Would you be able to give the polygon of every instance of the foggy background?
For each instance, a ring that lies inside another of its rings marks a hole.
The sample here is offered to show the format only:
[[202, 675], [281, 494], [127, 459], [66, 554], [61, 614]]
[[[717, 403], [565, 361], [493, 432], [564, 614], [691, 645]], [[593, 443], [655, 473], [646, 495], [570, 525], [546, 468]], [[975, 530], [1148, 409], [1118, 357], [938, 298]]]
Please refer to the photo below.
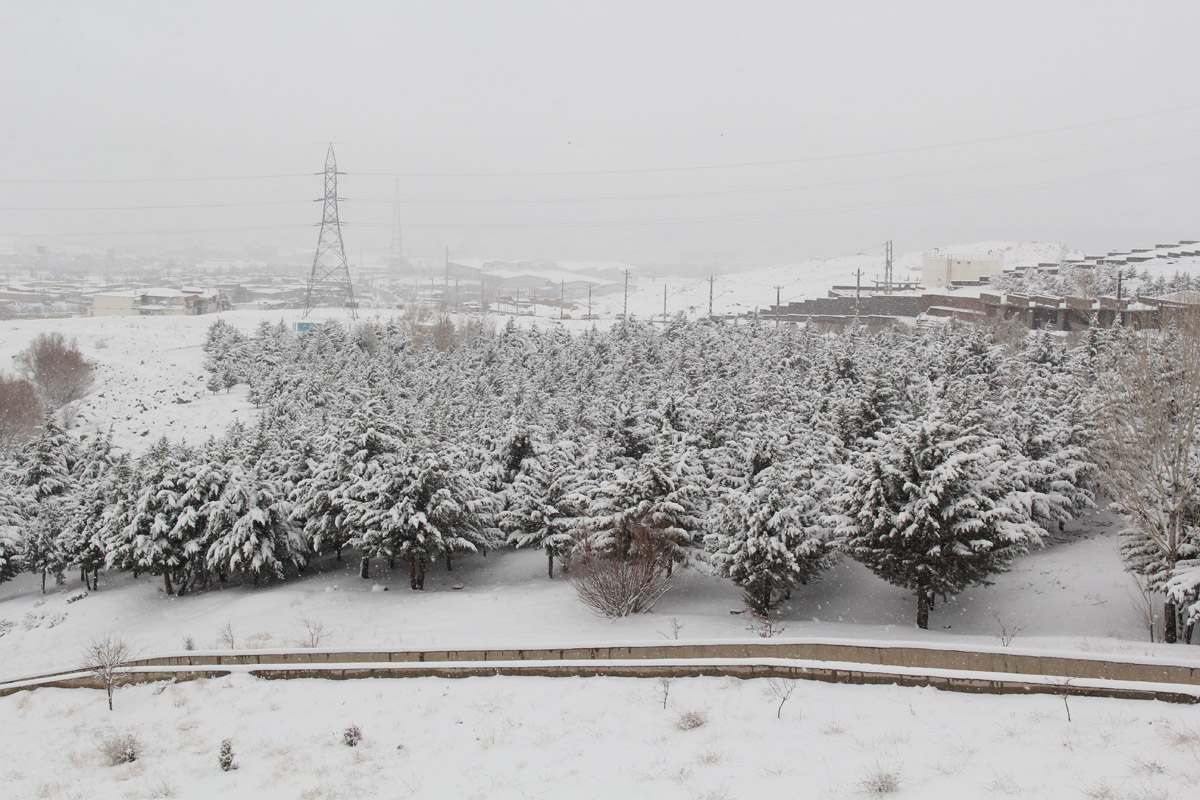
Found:
[[388, 253], [397, 176], [408, 256], [434, 259], [443, 252], [501, 258], [623, 259], [689, 263], [760, 263], [867, 250], [894, 238], [897, 252], [978, 240], [1051, 240], [1089, 251], [1200, 237], [1194, 198], [1199, 169], [1200, 101], [1195, 94], [1200, 8], [1190, 2], [822, 2], [339, 2], [212, 2], [183, 4], [110, 0], [8, 4], [4, 16], [0, 194], [0, 247], [271, 247], [300, 253], [315, 245], [326, 142], [336, 143], [347, 250], [352, 262]]

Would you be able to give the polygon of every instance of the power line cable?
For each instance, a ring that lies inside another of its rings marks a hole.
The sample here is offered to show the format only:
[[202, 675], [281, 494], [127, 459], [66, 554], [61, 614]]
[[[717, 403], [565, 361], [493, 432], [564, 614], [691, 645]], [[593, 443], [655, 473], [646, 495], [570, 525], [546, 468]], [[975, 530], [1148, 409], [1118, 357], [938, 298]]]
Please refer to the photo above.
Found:
[[590, 170], [489, 172], [349, 172], [348, 175], [392, 178], [401, 177], [538, 177], [639, 174], [715, 170], [751, 167], [776, 166], [900, 154], [1005, 141], [1116, 124], [1200, 107], [1200, 103], [1098, 121], [1067, 125], [1033, 131], [1017, 132], [1003, 135], [899, 148], [764, 161], [663, 167]]

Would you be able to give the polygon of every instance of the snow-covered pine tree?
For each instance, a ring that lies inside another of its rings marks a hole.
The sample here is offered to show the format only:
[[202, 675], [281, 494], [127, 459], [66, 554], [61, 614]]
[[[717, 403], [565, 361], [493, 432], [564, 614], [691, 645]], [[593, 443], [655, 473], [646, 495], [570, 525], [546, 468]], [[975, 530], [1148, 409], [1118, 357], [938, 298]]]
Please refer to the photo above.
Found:
[[547, 576], [553, 578], [554, 558], [565, 559], [574, 545], [577, 522], [584, 510], [574, 503], [579, 498], [575, 491], [579, 476], [581, 458], [576, 445], [568, 441], [560, 441], [524, 461], [524, 467], [507, 491], [508, 506], [499, 516], [500, 529], [506, 534], [508, 544], [517, 548], [537, 546], [547, 553]]
[[235, 460], [226, 463], [220, 493], [203, 507], [207, 545], [203, 558], [209, 570], [223, 575], [242, 574], [251, 576], [256, 586], [263, 576], [282, 578], [289, 567], [300, 567], [306, 563], [307, 550], [303, 535], [290, 520], [291, 505], [276, 481], [262, 474], [260, 469]]
[[701, 535], [701, 518], [706, 509], [705, 496], [708, 480], [694, 451], [665, 444], [655, 448], [633, 464], [615, 469], [605, 475], [592, 489], [587, 524], [590, 545], [599, 552], [629, 553], [634, 541], [634, 531], [645, 527], [658, 540], [669, 543], [672, 551], [672, 563], [684, 562]]
[[11, 479], [12, 471], [0, 463], [0, 584], [14, 577], [25, 569], [20, 557], [24, 549], [22, 530], [26, 522], [25, 504], [26, 500], [23, 494]]
[[165, 592], [173, 595], [175, 583], [185, 583], [189, 574], [189, 560], [197, 555], [191, 527], [178, 525], [181, 510], [180, 499], [187, 490], [189, 465], [183, 460], [191, 455], [174, 448], [163, 436], [139, 461], [134, 481], [134, 492], [128, 507], [118, 518], [126, 522], [119, 534], [110, 527], [106, 537], [107, 561], [110, 567], [123, 566], [163, 577]]
[[710, 514], [705, 544], [716, 573], [729, 578], [744, 591], [747, 605], [758, 614], [765, 615], [798, 585], [807, 584], [832, 564], [835, 554], [831, 546], [832, 529], [821, 520], [827, 504], [826, 477], [831, 469], [828, 448], [813, 448], [803, 452], [793, 459], [780, 462], [759, 471], [750, 478], [747, 487], [726, 488]]
[[832, 503], [841, 513], [832, 519], [846, 551], [884, 580], [913, 591], [917, 599], [917, 626], [925, 629], [935, 596], [946, 598], [1006, 570], [1012, 558], [1040, 540], [1040, 529], [1028, 518], [1017, 495], [1010, 452], [978, 426], [964, 427], [935, 410], [931, 415], [902, 424], [876, 438], [869, 450], [860, 454], [843, 478], [842, 489]]
[[332, 549], [339, 553], [347, 545], [362, 547], [366, 536], [360, 571], [362, 578], [369, 578], [369, 558], [380, 553], [373, 540], [376, 532], [363, 527], [373, 508], [363, 508], [385, 497], [374, 484], [394, 470], [403, 447], [400, 430], [390, 421], [390, 414], [382, 400], [374, 396], [362, 397], [358, 413], [346, 420], [336, 434], [324, 441], [328, 454], [312, 471], [312, 475], [300, 481], [293, 492], [291, 518], [302, 526], [311, 551], [317, 553]]

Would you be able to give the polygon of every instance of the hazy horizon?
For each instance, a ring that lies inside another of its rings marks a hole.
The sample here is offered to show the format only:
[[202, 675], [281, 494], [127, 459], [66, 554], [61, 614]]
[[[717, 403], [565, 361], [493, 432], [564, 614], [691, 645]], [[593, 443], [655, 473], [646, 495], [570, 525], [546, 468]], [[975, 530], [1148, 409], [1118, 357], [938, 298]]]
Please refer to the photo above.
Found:
[[509, 257], [704, 263], [782, 261], [873, 250], [892, 238], [898, 253], [974, 240], [1051, 241], [1090, 251], [1200, 237], [1188, 200], [1200, 163], [1190, 152], [1200, 134], [1200, 104], [1183, 93], [1200, 64], [1193, 40], [1200, 8], [1187, 2], [960, 4], [633, 3], [561, 4], [548, 2], [404, 4], [350, 0], [339, 5], [213, 2], [193, 7], [116, 0], [105, 4], [53, 2], [17, 7], [7, 14], [10, 45], [0, 57], [10, 80], [0, 92], [10, 123], [0, 132], [8, 162], [0, 173], [0, 236], [18, 247], [264, 246], [302, 251], [315, 243], [326, 142], [337, 148], [347, 251], [353, 261], [388, 252], [397, 176], [407, 252]]

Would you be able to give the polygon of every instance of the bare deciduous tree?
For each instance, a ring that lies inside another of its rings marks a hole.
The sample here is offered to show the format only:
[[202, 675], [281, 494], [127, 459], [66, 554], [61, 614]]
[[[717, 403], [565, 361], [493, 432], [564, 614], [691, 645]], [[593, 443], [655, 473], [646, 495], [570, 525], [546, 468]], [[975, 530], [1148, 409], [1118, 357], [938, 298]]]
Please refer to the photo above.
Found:
[[672, 563], [674, 549], [672, 540], [657, 536], [647, 525], [632, 525], [631, 542], [628, 551], [607, 552], [599, 550], [586, 540], [580, 541], [573, 550], [570, 562], [571, 580], [584, 604], [607, 616], [615, 618], [649, 611], [673, 584]]
[[85, 396], [93, 381], [93, 366], [83, 357], [74, 340], [68, 341], [63, 334], [56, 332], [39, 334], [27, 348], [15, 357], [16, 369], [36, 385], [43, 401], [50, 410], [57, 410], [63, 408]]
[[12, 451], [23, 443], [33, 438], [43, 417], [43, 407], [35, 386], [30, 380], [0, 373], [0, 455]]
[[113, 710], [113, 698], [114, 690], [121, 677], [126, 671], [126, 666], [133, 656], [133, 647], [118, 635], [110, 633], [102, 636], [96, 636], [91, 639], [83, 654], [81, 668], [90, 672], [102, 681], [105, 687], [110, 711]]
[[[1178, 318], [1163, 332], [1126, 333], [1116, 344], [1113, 368], [1101, 381], [1096, 452], [1102, 486], [1118, 508], [1135, 525], [1136, 533], [1125, 549], [1131, 568], [1150, 578], [1152, 589], [1160, 590], [1173, 573], [1197, 529], [1197, 500], [1200, 452], [1200, 320], [1194, 315]], [[1164, 642], [1177, 642], [1178, 612], [1176, 600], [1169, 595], [1164, 604]]]

